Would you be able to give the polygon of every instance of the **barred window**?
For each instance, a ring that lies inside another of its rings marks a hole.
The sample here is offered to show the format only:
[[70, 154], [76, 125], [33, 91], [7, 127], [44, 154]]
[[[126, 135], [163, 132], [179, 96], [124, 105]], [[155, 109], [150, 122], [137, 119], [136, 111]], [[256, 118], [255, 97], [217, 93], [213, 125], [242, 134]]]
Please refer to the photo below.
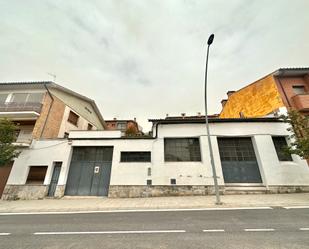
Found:
[[177, 161], [201, 161], [201, 155], [199, 138], [165, 138], [164, 141], [164, 151], [165, 161], [170, 161], [168, 162]]
[[292, 161], [292, 158], [290, 154], [287, 154], [284, 150], [286, 146], [287, 148], [287, 142], [285, 137], [281, 136], [275, 136], [277, 137], [272, 137], [272, 138], [276, 151], [279, 161]]
[[147, 151], [137, 151], [133, 152], [129, 151], [131, 152], [121, 152], [121, 162], [151, 162], [151, 152]]
[[220, 156], [220, 157], [222, 161], [256, 161], [256, 158], [254, 150], [252, 143], [251, 138], [244, 138], [234, 137], [232, 138], [219, 138], [217, 139], [219, 148]]

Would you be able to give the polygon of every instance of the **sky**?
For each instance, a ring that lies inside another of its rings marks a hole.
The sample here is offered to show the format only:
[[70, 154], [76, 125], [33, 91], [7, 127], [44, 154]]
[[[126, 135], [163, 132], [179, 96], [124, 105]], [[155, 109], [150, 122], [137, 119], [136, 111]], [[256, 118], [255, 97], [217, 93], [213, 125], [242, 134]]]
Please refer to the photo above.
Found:
[[180, 114], [193, 115], [204, 110], [204, 73], [207, 38], [211, 33], [215, 34], [214, 44], [210, 47], [208, 89], [209, 114], [219, 113], [221, 109], [221, 101], [229, 90], [236, 90], [282, 67], [309, 67], [309, 0], [303, 0], [170, 0], [86, 0], [51, 0], [0, 0], [0, 82], [17, 81], [49, 81], [54, 79], [48, 73], [55, 74], [57, 83], [95, 100], [104, 118], [133, 119], [135, 116], [146, 132], [151, 128], [147, 118], [164, 118], [167, 113], [171, 116]]

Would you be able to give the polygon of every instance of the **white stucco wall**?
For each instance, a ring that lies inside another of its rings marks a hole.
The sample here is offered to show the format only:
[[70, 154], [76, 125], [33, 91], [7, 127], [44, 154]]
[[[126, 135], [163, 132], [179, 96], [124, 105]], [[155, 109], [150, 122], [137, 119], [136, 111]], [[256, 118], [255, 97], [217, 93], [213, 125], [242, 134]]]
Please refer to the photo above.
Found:
[[[205, 127], [204, 124], [170, 124], [168, 125], [159, 125], [158, 130], [158, 137], [155, 139], [125, 139], [119, 138], [117, 134], [108, 135], [106, 132], [106, 139], [103, 138], [104, 134], [98, 131], [90, 132], [75, 131], [69, 136], [76, 138], [69, 142], [66, 140], [45, 140], [37, 141], [32, 145], [32, 149], [24, 150], [15, 162], [9, 179], [7, 184], [24, 184], [26, 180], [29, 166], [40, 165], [48, 165], [49, 167], [45, 180], [45, 184], [49, 184], [51, 178], [52, 166], [54, 161], [62, 161], [63, 163], [59, 183], [61, 185], [66, 183], [72, 150], [71, 146], [114, 146], [111, 178], [110, 185], [146, 185], [147, 179], [151, 179], [153, 185], [170, 185], [170, 179], [175, 178], [178, 185], [212, 185], [213, 181]], [[286, 131], [287, 125], [283, 123], [211, 123], [210, 127], [212, 143], [219, 184], [223, 186], [224, 182], [218, 146], [217, 141], [217, 137], [224, 136], [240, 136], [251, 137], [258, 162], [264, 186], [283, 185], [309, 185], [309, 168], [306, 161], [301, 159], [297, 156], [293, 156], [293, 162], [279, 162], [271, 136], [274, 135], [287, 136], [288, 132]], [[164, 162], [164, 138], [168, 137], [199, 137], [201, 148], [202, 162]], [[148, 163], [137, 162], [135, 163], [126, 163], [120, 162], [120, 151], [151, 151], [152, 160]], [[151, 176], [148, 176], [148, 168], [151, 168]], [[97, 138], [92, 136], [98, 132]], [[80, 140], [76, 140], [77, 137], [83, 138]]]
[[45, 185], [50, 184], [50, 182], [53, 170], [54, 162], [58, 161], [62, 161], [62, 166], [60, 175], [58, 183], [60, 185], [65, 184], [66, 180], [65, 176], [67, 171], [68, 171], [71, 154], [71, 147], [66, 139], [54, 139], [52, 140], [34, 140], [30, 148], [24, 149], [22, 151], [18, 158], [14, 162], [7, 184], [20, 184], [22, 185], [26, 183], [27, 178], [30, 166], [48, 166], [46, 176], [44, 182]]

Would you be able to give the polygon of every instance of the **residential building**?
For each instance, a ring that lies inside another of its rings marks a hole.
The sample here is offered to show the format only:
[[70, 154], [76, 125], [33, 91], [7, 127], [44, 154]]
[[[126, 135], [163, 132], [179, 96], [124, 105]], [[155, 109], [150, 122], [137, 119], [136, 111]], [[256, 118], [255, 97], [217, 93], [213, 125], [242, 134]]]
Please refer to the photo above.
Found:
[[[88, 98], [53, 82], [11, 82], [7, 83], [0, 83], [0, 118], [8, 118], [18, 125], [16, 144], [21, 149], [32, 149], [33, 140], [48, 139], [59, 139], [67, 137], [71, 130], [104, 130], [106, 125], [101, 114], [94, 101]], [[2, 180], [0, 186], [0, 197], [11, 169], [11, 165], [4, 168], [0, 168], [0, 177]]]
[[134, 120], [119, 120], [116, 118], [112, 119], [114, 120], [105, 120], [106, 125], [108, 130], [117, 130], [121, 131], [122, 136], [125, 136], [127, 133], [128, 129], [130, 130], [131, 134], [140, 135], [142, 135], [142, 127], [138, 125], [138, 124], [135, 117]]
[[[204, 118], [174, 118], [170, 117], [163, 119], [150, 119], [153, 124], [152, 137], [121, 137], [121, 131], [70, 131], [69, 140], [39, 140], [33, 146], [33, 150], [24, 151], [16, 160], [3, 195], [3, 199], [35, 199], [47, 196], [59, 198], [65, 195], [72, 196], [144, 197], [155, 196], [186, 195], [205, 195], [214, 193], [213, 177], [204, 122]], [[283, 146], [287, 144], [290, 133], [286, 130], [287, 124], [276, 118], [236, 118], [230, 119], [210, 118], [209, 123], [212, 134], [211, 138], [220, 191], [224, 194], [235, 193], [277, 193], [309, 191], [309, 169], [306, 162], [296, 155], [286, 156], [283, 152]]]
[[220, 118], [258, 117], [263, 117], [269, 115], [280, 114], [285, 113], [287, 108], [292, 108], [297, 110], [306, 115], [309, 115], [309, 68], [281, 68], [269, 74], [258, 80], [244, 87], [237, 91], [227, 91], [228, 99], [221, 100], [222, 106], [222, 110], [220, 114]]

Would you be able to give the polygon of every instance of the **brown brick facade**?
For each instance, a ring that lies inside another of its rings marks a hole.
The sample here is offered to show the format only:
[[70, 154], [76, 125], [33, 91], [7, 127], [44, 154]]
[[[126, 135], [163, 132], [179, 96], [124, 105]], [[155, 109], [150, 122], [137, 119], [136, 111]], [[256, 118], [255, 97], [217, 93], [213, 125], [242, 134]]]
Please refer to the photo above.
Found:
[[[53, 104], [49, 95], [47, 93], [44, 97], [42, 109], [41, 114], [36, 123], [34, 127], [33, 133], [33, 137], [34, 139], [45, 138], [57, 138], [58, 136], [65, 108], [65, 104], [59, 99], [57, 97], [53, 96], [54, 99]], [[49, 112], [50, 105], [52, 105], [50, 110]], [[47, 116], [49, 118], [46, 120]], [[45, 125], [45, 129], [44, 127], [44, 123]], [[44, 128], [43, 132], [42, 130]]]

